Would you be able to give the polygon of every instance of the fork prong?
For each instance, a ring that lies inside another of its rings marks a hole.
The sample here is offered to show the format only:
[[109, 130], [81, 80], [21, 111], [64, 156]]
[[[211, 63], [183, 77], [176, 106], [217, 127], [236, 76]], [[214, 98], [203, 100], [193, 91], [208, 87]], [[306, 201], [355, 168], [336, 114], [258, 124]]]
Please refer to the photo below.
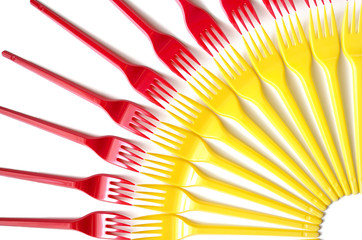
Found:
[[177, 152], [177, 149], [174, 149], [178, 146], [175, 146], [171, 147], [159, 142], [155, 140], [151, 140], [152, 142], [161, 147], [169, 152], [173, 154], [177, 154], [178, 150]]
[[255, 9], [250, 1], [249, 1], [245, 3], [246, 6], [252, 14], [257, 21], [259, 25], [260, 24], [261, 24], [260, 20], [255, 10]]
[[195, 68], [184, 55], [185, 54], [187, 56], [183, 51], [180, 51], [179, 55], [178, 53], [177, 56], [179, 58], [190, 67], [194, 70], [196, 70]]
[[[190, 114], [173, 105], [170, 106], [178, 113], [184, 117], [191, 122], [193, 121], [191, 120], [196, 118], [195, 117], [190, 115]], [[179, 100], [178, 102], [182, 105], [182, 104]]]
[[159, 166], [169, 169], [168, 172], [172, 171], [172, 169], [171, 168], [175, 165], [171, 162], [167, 161], [168, 162], [163, 162], [156, 160], [147, 159], [147, 160], [145, 161], [150, 162], [157, 165], [158, 166]]
[[[223, 48], [224, 48], [224, 46], [222, 42], [221, 42], [219, 38], [214, 31], [215, 30], [216, 32], [216, 30], [215, 26], [211, 25], [210, 30], [209, 28], [208, 32], [213, 39]], [[220, 31], [221, 31], [220, 27], [219, 30]], [[223, 35], [221, 34], [220, 34], [221, 36]], [[216, 50], [217, 52], [217, 49]]]
[[[317, 39], [316, 31], [315, 30], [313, 18], [312, 11], [310, 8], [309, 13], [309, 32], [310, 38], [314, 40]], [[321, 21], [320, 20], [318, 16], [317, 21]]]
[[[289, 23], [291, 27], [291, 31], [294, 43], [295, 44], [299, 43], [297, 42], [302, 42], [300, 41], [299, 41], [295, 28], [291, 19], [290, 15], [288, 15], [288, 17]], [[299, 31], [298, 33], [300, 37], [301, 41], [302, 40], [303, 30], [301, 32], [298, 25], [298, 31]], [[297, 20], [297, 15], [296, 18]], [[298, 23], [298, 20], [297, 21]]]
[[233, 16], [230, 18], [229, 19], [232, 24], [239, 33], [242, 34], [242, 33], [239, 27], [237, 21], [236, 23], [236, 19], [238, 19], [242, 25], [246, 30], [248, 29], [238, 9], [237, 9], [233, 11], [232, 11], [231, 15]]
[[[183, 100], [187, 102], [191, 105], [193, 106], [191, 107], [189, 106], [183, 102], [177, 99], [175, 99], [176, 101], [177, 102], [186, 109], [194, 115], [196, 116], [200, 113], [200, 109], [196, 108], [197, 102], [183, 95], [179, 95], [183, 98]], [[193, 118], [196, 118], [194, 117], [190, 116]]]
[[191, 123], [182, 118], [171, 112], [167, 110], [168, 113], [174, 118], [186, 127], [189, 128], [192, 126]]
[[[195, 38], [195, 39], [200, 46], [211, 56], [213, 56], [212, 52], [210, 51], [208, 47], [205, 43], [203, 39], [201, 37], [199, 38]], [[201, 36], [203, 37], [201, 33], [200, 36]]]
[[[240, 75], [244, 70], [242, 68], [236, 61], [229, 53], [230, 52], [226, 51], [225, 50], [226, 54], [231, 62], [238, 72]], [[234, 75], [235, 78], [237, 74], [235, 71], [230, 71], [234, 69], [228, 64], [224, 58], [222, 58], [224, 62], [228, 68], [230, 72]], [[245, 60], [243, 59], [241, 60], [244, 60], [244, 62], [241, 61], [240, 64], [242, 64], [242, 65], [246, 63]], [[238, 58], [238, 60], [242, 58], [240, 55], [236, 57]], [[232, 50], [234, 53], [235, 55], [236, 50], [232, 48]]]
[[159, 177], [163, 179], [168, 178], [169, 178], [169, 176], [172, 171], [173, 170], [166, 170], [158, 167], [148, 166], [142, 166], [146, 169], [154, 171], [161, 174], [163, 174], [166, 176], [162, 176], [156, 175], [152, 173], [142, 173], [147, 175], [151, 175], [154, 177], [152, 178], [156, 178]]
[[356, 18], [356, 1], [354, 1], [353, 6], [352, 20], [351, 25], [351, 33], [355, 33], [356, 31], [356, 24], [355, 26]]
[[154, 86], [158, 88], [156, 89], [158, 89], [162, 92], [168, 96], [172, 98], [173, 96], [167, 91], [162, 87], [162, 83], [157, 81], [155, 83], [154, 81]]
[[252, 20], [249, 15], [247, 11], [246, 10], [245, 6], [240, 7], [239, 9], [242, 13], [245, 18], [246, 18], [253, 28], [255, 28], [255, 27]]
[[269, 51], [263, 41], [261, 37], [257, 31], [255, 30], [256, 35], [260, 45], [265, 55], [265, 56], [269, 55]]
[[157, 92], [158, 87], [154, 85], [151, 85], [151, 89], [150, 87], [149, 91], [158, 98], [167, 103], [169, 103], [161, 94]]
[[209, 36], [208, 33], [210, 34], [209, 31], [205, 30], [205, 32], [201, 34], [202, 38], [217, 52], [218, 52], [218, 49], [217, 48]]
[[154, 79], [156, 80], [154, 81], [158, 82], [158, 83], [163, 85], [175, 92], [177, 92], [177, 91], [168, 81], [161, 77], [158, 77]]
[[343, 20], [342, 31], [344, 35], [347, 35], [349, 32], [349, 27], [347, 26], [349, 26], [348, 22], [349, 6], [347, 5], [349, 5], [347, 2], [345, 12]]
[[[168, 64], [168, 66], [172, 72], [173, 72], [178, 76], [184, 80], [187, 81], [187, 80], [175, 66], [178, 66], [177, 63], [173, 62], [175, 61], [173, 60], [172, 59], [170, 64]], [[187, 74], [190, 75], [190, 73], [186, 71]]]
[[[214, 25], [214, 23], [211, 27], [211, 31], [214, 30], [229, 44], [230, 44], [230, 43], [228, 39], [225, 34], [217, 24]], [[217, 36], [216, 39], [219, 39]], [[223, 46], [222, 43], [221, 45]]]
[[[199, 90], [197, 91], [198, 95], [200, 94], [204, 96], [204, 97], [211, 98], [214, 94], [214, 93], [198, 80], [194, 77], [193, 78], [197, 84], [206, 94], [205, 96], [205, 94], [200, 92]], [[190, 83], [190, 86], [192, 86], [194, 90], [197, 89], [194, 85]]]
[[[332, 24], [331, 31], [331, 35], [333, 36], [338, 35], [338, 31], [336, 21], [334, 10], [332, 3], [331, 6], [331, 26]], [[360, 24], [361, 28], [362, 26], [361, 27], [362, 24]]]
[[358, 30], [359, 33], [362, 32], [362, 5], [361, 3], [359, 14], [359, 18], [358, 25], [359, 25]]
[[[251, 34], [249, 32], [249, 37], [252, 43], [253, 47], [254, 50], [257, 58], [254, 59], [258, 60], [261, 60], [263, 58], [262, 54], [260, 50]], [[249, 54], [249, 56], [255, 56], [251, 49], [247, 43], [245, 39], [244, 38], [244, 42], [247, 47], [247, 50]]]
[[186, 73], [188, 74], [186, 75], [191, 75], [190, 73], [182, 63], [180, 62], [179, 55], [177, 55], [172, 59], [174, 60], [172, 60], [174, 64], [180, 68], [180, 69]]
[[[185, 136], [181, 136], [177, 134], [171, 132], [162, 128], [157, 128], [161, 131], [165, 133], [179, 141], [183, 142], [185, 138]], [[162, 124], [163, 125], [181, 134], [182, 133], [180, 133], [183, 129], [174, 125], [173, 125], [165, 122], [161, 122]]]
[[[161, 108], [165, 109], [163, 108], [166, 108], [160, 104], [152, 95], [151, 91], [149, 90], [147, 90], [146, 93], [146, 97], [148, 100]], [[168, 103], [167, 101], [166, 103]]]
[[[143, 123], [147, 123], [146, 124], [151, 126], [152, 127], [156, 127], [156, 125], [155, 125], [144, 117], [146, 116], [141, 112], [135, 114], [137, 114], [136, 118], [135, 116], [134, 118], [143, 122]], [[158, 118], [157, 121], [159, 121]]]
[[[308, 42], [307, 41], [307, 39], [301, 23], [299, 18], [296, 12], [295, 15], [297, 26], [298, 32], [300, 39], [300, 43]], [[328, 25], [328, 20], [327, 23]]]
[[144, 109], [138, 109], [136, 112], [137, 115], [142, 114], [156, 121], [159, 121], [159, 119], [151, 113], [148, 111]]
[[318, 38], [322, 38], [323, 36], [322, 26], [321, 21], [319, 10], [317, 10], [317, 30]]
[[327, 13], [325, 4], [323, 8], [324, 18], [324, 23], [325, 33], [324, 33], [326, 37], [330, 36], [333, 34], [330, 31], [329, 27]]
[[277, 50], [275, 46], [269, 36], [266, 32], [264, 28], [261, 25], [261, 29], [263, 34], [266, 41], [266, 43], [269, 49], [271, 55], [272, 54], [273, 54], [277, 52]]

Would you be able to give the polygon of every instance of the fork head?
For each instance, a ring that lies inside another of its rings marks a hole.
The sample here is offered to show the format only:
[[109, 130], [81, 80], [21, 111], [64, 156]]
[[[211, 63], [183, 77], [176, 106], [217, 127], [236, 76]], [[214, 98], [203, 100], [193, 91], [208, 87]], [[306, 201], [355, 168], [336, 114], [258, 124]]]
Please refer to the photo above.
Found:
[[246, 30], [247, 29], [248, 29], [241, 15], [241, 12], [250, 24], [254, 27], [253, 20], [252, 22], [252, 17], [248, 14], [248, 10], [250, 12], [256, 21], [260, 24], [260, 21], [256, 12], [254, 8], [249, 0], [241, 0], [237, 1], [233, 0], [220, 0], [220, 2], [230, 22], [239, 33], [242, 34], [240, 29], [236, 21], [237, 18]]
[[175, 186], [167, 185], [155, 185], [145, 184], [143, 185], [137, 185], [141, 187], [146, 189], [144, 190], [135, 191], [137, 195], [139, 194], [141, 195], [133, 198], [136, 200], [145, 201], [145, 204], [134, 204], [134, 206], [137, 206], [151, 210], [170, 213], [174, 214], [178, 214], [186, 212], [192, 210], [192, 204], [185, 204], [190, 203], [191, 199], [189, 193], [181, 188]]
[[362, 39], [362, 3], [361, 5], [358, 22], [358, 27], [357, 29], [356, 22], [356, 1], [354, 1], [353, 12], [350, 27], [348, 21], [349, 9], [348, 2], [347, 4], [344, 17], [342, 29], [342, 48], [344, 52], [348, 58], [357, 59], [359, 59], [359, 61], [362, 61], [362, 43], [361, 45]]
[[178, 91], [166, 80], [152, 69], [143, 66], [129, 65], [124, 71], [126, 75], [134, 89], [147, 99], [158, 106], [164, 108], [157, 99], [162, 101], [168, 103], [168, 101], [162, 94], [171, 98], [173, 98], [173, 93]]
[[[297, 15], [295, 15], [296, 19], [297, 27], [297, 32], [289, 14], [288, 16], [289, 23], [291, 27], [291, 38], [289, 35], [284, 19], [282, 19], [282, 24], [283, 34], [278, 25], [278, 23], [276, 23], [278, 42], [281, 54], [286, 64], [292, 69], [297, 72], [308, 71], [310, 65], [312, 60], [312, 57], [308, 41], [307, 40], [302, 26]], [[284, 35], [286, 40], [284, 42], [283, 35]]]
[[195, 71], [194, 64], [200, 65], [200, 64], [194, 55], [177, 39], [169, 35], [164, 34], [159, 32], [155, 32], [152, 37], [153, 37], [152, 43], [155, 51], [158, 56], [169, 68], [172, 71], [180, 77], [185, 80], [186, 79], [177, 68], [179, 68], [188, 75], [191, 75], [187, 69], [188, 67]]
[[180, 187], [190, 187], [196, 185], [197, 183], [198, 176], [194, 166], [188, 161], [180, 158], [165, 155], [149, 153], [147, 154], [153, 156], [155, 160], [145, 159], [146, 163], [149, 162], [153, 164], [150, 166], [143, 164], [143, 168], [153, 172], [146, 171], [148, 172], [142, 171], [142, 174], [153, 178], [163, 182], [167, 184], [174, 185]]
[[182, 107], [178, 107], [174, 104], [170, 104], [173, 111], [168, 111], [170, 115], [171, 115], [182, 124], [189, 129], [195, 133], [199, 135], [207, 138], [211, 138], [218, 135], [219, 128], [222, 128], [222, 124], [219, 118], [210, 109], [194, 100], [186, 96], [179, 93], [181, 100], [175, 99], [175, 101]]
[[110, 239], [125, 240], [129, 239], [118, 235], [123, 233], [127, 233], [129, 232], [120, 228], [130, 226], [127, 224], [119, 222], [125, 220], [129, 220], [129, 218], [122, 215], [110, 212], [93, 212], [73, 223], [73, 229], [77, 230], [86, 234], [90, 236], [102, 239]]
[[317, 61], [321, 63], [322, 65], [332, 61], [336, 63], [338, 60], [340, 52], [340, 48], [339, 39], [336, 21], [334, 13], [333, 7], [331, 4], [331, 27], [329, 27], [326, 6], [323, 6], [324, 24], [324, 32], [322, 29], [322, 25], [319, 10], [318, 8], [317, 13], [317, 31], [316, 33], [313, 21], [312, 11], [310, 11], [310, 20], [309, 29], [310, 35], [311, 48]]
[[[185, 238], [193, 234], [193, 229], [192, 227], [185, 218], [172, 214], [159, 214], [155, 215], [152, 215], [134, 218], [132, 220], [136, 221], [140, 221], [140, 223], [136, 223], [132, 225], [132, 227], [139, 228], [156, 228], [152, 230], [136, 230], [132, 233], [139, 234], [156, 234], [160, 236], [152, 237], [142, 237], [136, 239], [143, 240], [180, 240]], [[145, 220], [148, 223], [144, 223]], [[151, 221], [152, 223], [148, 222]]]
[[156, 121], [159, 120], [152, 114], [139, 105], [130, 101], [122, 100], [116, 100], [114, 101], [108, 101], [105, 106], [105, 108], [114, 121], [124, 128], [131, 132], [136, 134], [147, 139], [149, 138], [139, 130], [142, 130], [152, 133], [151, 129], [156, 127], [149, 119]]
[[229, 42], [227, 38], [221, 29], [216, 22], [211, 16], [211, 15], [204, 10], [196, 6], [188, 1], [178, 1], [183, 9], [186, 24], [189, 31], [200, 46], [208, 53], [212, 56], [211, 50], [207, 47], [206, 43], [208, 43], [214, 50], [218, 52], [218, 48], [217, 48], [212, 40], [216, 42], [223, 48], [222, 40], [215, 34], [218, 33], [228, 44]]
[[94, 151], [103, 159], [112, 164], [137, 172], [138, 171], [131, 166], [133, 165], [141, 165], [136, 161], [144, 159], [139, 155], [145, 153], [142, 149], [135, 145], [130, 143], [123, 139], [118, 137], [112, 136], [103, 136], [105, 137], [92, 138], [87, 140], [86, 145], [90, 147]]
[[102, 174], [98, 174], [82, 180], [77, 183], [77, 188], [81, 190], [94, 198], [102, 201], [120, 204], [125, 205], [129, 205], [129, 203], [120, 200], [120, 198], [129, 198], [128, 194], [122, 194], [123, 191], [127, 192], [131, 192], [133, 191], [120, 185], [129, 185], [131, 186], [135, 184], [125, 179], [110, 175]]
[[[287, 13], [290, 14], [290, 12], [286, 3], [285, 0], [280, 0], [280, 2], [279, 4], [278, 0], [262, 0], [265, 6], [271, 15], [275, 18], [276, 18], [276, 16], [273, 9], [272, 5], [276, 6], [275, 7], [278, 11], [281, 16], [283, 16], [283, 13], [280, 8], [280, 3], [281, 4]], [[294, 11], [296, 11], [295, 5], [293, 0], [289, 0], [289, 2]], [[308, 0], [305, 0], [308, 6], [309, 6], [309, 4]]]
[[163, 123], [163, 125], [177, 133], [177, 134], [163, 128], [159, 127], [158, 129], [166, 136], [162, 136], [158, 134], [155, 134], [158, 138], [168, 143], [170, 145], [167, 145], [159, 141], [152, 140], [152, 141], [166, 150], [180, 157], [188, 160], [194, 162], [206, 162], [209, 157], [211, 151], [209, 147], [205, 141], [199, 136], [194, 133], [179, 127], [167, 123]]

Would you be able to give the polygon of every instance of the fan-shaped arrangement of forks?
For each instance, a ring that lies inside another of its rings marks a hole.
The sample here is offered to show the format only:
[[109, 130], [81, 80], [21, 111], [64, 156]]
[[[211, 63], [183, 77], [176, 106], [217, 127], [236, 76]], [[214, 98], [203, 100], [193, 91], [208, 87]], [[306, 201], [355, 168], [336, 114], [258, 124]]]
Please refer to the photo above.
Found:
[[[178, 240], [194, 235], [235, 235], [290, 237], [296, 239], [317, 239], [325, 210], [334, 202], [343, 197], [362, 192], [362, 129], [360, 125], [362, 114], [362, 9], [358, 0], [347, 1], [341, 34], [337, 31], [337, 24], [332, 2], [305, 2], [310, 9], [309, 33], [304, 32], [294, 1], [262, 0], [265, 7], [275, 19], [275, 31], [279, 47], [275, 46], [253, 6], [253, 0], [219, 0], [231, 24], [239, 33], [250, 61], [250, 65], [233, 46], [217, 23], [207, 11], [197, 6], [190, 0], [176, 0], [183, 12], [188, 30], [200, 47], [208, 53], [215, 69], [207, 69], [182, 42], [150, 25], [123, 0], [111, 0], [122, 12], [146, 34], [160, 60], [177, 76], [186, 81], [201, 101], [196, 100], [180, 90], [176, 90], [169, 81], [152, 69], [129, 62], [61, 16], [37, 0], [29, 0], [32, 5], [121, 70], [135, 90], [179, 122], [179, 126], [160, 120], [156, 114], [129, 100], [114, 100], [86, 88], [8, 51], [3, 51], [2, 56], [101, 107], [120, 126], [141, 137], [146, 142], [167, 151], [172, 155], [143, 151], [139, 146], [117, 136], [92, 136], [0, 106], [1, 114], [30, 124], [91, 148], [102, 159], [137, 175], [155, 179], [160, 184], [136, 183], [127, 177], [99, 174], [86, 178], [68, 177], [10, 169], [0, 168], [0, 176], [20, 179], [81, 190], [95, 199], [115, 204], [130, 205], [130, 214], [135, 207], [156, 211], [153, 215], [136, 217], [110, 212], [95, 212], [78, 219], [0, 218], [0, 226], [32, 227], [77, 230], [95, 238], [110, 239]], [[347, 122], [337, 69], [341, 47], [353, 70], [354, 141], [347, 131]], [[334, 139], [315, 84], [317, 80], [312, 71], [313, 58], [321, 65], [326, 76], [335, 125], [338, 135], [338, 143]], [[325, 154], [288, 84], [285, 66], [292, 71], [300, 81], [327, 154]], [[263, 227], [256, 225], [215, 224], [198, 222], [180, 215], [192, 211], [199, 211], [272, 224], [276, 227]], [[193, 187], [202, 187], [245, 200], [280, 213], [275, 214], [230, 205], [226, 202], [205, 199], [189, 190]], [[249, 116], [238, 98], [255, 105], [295, 153], [293, 155]], [[222, 152], [215, 150], [206, 139], [217, 140], [227, 145], [275, 177], [276, 181], [224, 156]], [[200, 163], [206, 163], [242, 178], [265, 190], [266, 194], [252, 191], [249, 187], [220, 179], [200, 167]], [[271, 86], [279, 96], [301, 136], [297, 136], [268, 99], [262, 87], [263, 81]], [[247, 141], [240, 139], [219, 117], [229, 118], [237, 123], [271, 153], [266, 154]]]

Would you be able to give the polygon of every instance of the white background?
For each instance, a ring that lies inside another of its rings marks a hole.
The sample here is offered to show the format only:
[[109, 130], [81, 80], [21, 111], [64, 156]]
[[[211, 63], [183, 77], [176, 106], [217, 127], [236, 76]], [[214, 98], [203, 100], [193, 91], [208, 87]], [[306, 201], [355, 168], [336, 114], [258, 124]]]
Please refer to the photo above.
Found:
[[[137, 94], [130, 86], [122, 73], [82, 43], [30, 5], [28, 0], [0, 0], [0, 50], [8, 50], [98, 92], [113, 98], [128, 99], [144, 105], [165, 121], [174, 122], [170, 117]], [[0, 105], [94, 135], [115, 135], [132, 140], [149, 151], [161, 151], [155, 145], [132, 134], [116, 125], [102, 110], [4, 58], [0, 57]], [[107, 163], [102, 160], [89, 149], [4, 116], [0, 116], [0, 167], [72, 176], [83, 177], [98, 173], [111, 173], [121, 175], [130, 175], [130, 173]], [[182, 92], [189, 90], [186, 84], [175, 76], [157, 58], [146, 36], [132, 24], [110, 1], [102, 0], [65, 0], [61, 1], [43, 0], [45, 4], [91, 34], [130, 61], [156, 69]], [[131, 216], [147, 212], [137, 208], [131, 208], [99, 202], [80, 192], [56, 187], [0, 177], [0, 217], [79, 217], [93, 211], [104, 210], [127, 212]], [[188, 32], [184, 25], [182, 13], [175, 0], [134, 0], [129, 2], [162, 30], [177, 37], [187, 44], [203, 64], [216, 71], [210, 57], [199, 48]], [[360, 196], [349, 196], [333, 204], [327, 211], [322, 230], [322, 239], [362, 239], [360, 228], [362, 209]], [[0, 238], [10, 240], [25, 239], [92, 239], [78, 232], [0, 227]], [[217, 0], [194, 0], [195, 3], [209, 10], [218, 21], [235, 47], [246, 57], [240, 37], [228, 22]], [[351, 117], [351, 74], [348, 64], [342, 55], [339, 68], [350, 129], [353, 133]], [[326, 82], [319, 66], [314, 63], [313, 69], [317, 79], [316, 83], [328, 116], [331, 119]], [[254, 0], [255, 6], [270, 36], [275, 40], [274, 22], [260, 2]], [[300, 87], [294, 76], [288, 71], [289, 82], [309, 121], [311, 116]], [[242, 100], [243, 105], [253, 117], [271, 134], [278, 138], [274, 131], [258, 111]], [[203, 191], [204, 196], [219, 201], [232, 203], [243, 207], [247, 204], [210, 191]], [[236, 152], [217, 142], [209, 142], [234, 160], [249, 161]], [[224, 121], [241, 137], [248, 140], [261, 151], [269, 154], [232, 121]], [[206, 221], [240, 224], [257, 224], [237, 219], [206, 215]], [[308, 24], [308, 12], [303, 1], [297, 3], [299, 14], [306, 31]], [[337, 20], [340, 29], [344, 8], [344, 1], [340, 0], [335, 5]], [[274, 92], [267, 86], [263, 84], [268, 95], [275, 105], [279, 101]], [[212, 237], [194, 237], [191, 239], [221, 239], [213, 235]], [[282, 106], [278, 111], [289, 121]], [[228, 239], [249, 239], [253, 238], [235, 236]], [[228, 181], [242, 181], [236, 177], [229, 177]], [[253, 184], [245, 183], [245, 187], [253, 188]], [[331, 123], [334, 136], [337, 132]], [[315, 129], [314, 121], [310, 121], [313, 129]], [[262, 169], [254, 169], [264, 174]], [[148, 182], [152, 182], [149, 178], [144, 178]]]

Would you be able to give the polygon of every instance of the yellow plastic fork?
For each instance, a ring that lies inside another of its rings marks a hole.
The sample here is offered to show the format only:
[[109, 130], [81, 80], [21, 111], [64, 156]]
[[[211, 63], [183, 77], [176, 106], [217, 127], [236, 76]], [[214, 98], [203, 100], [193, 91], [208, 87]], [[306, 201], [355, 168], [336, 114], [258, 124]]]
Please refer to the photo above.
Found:
[[[172, 104], [171, 105], [177, 113], [177, 115], [169, 111], [170, 114], [181, 123], [195, 133], [206, 138], [216, 139], [233, 147], [242, 154], [260, 165], [278, 177], [294, 189], [320, 209], [325, 209], [326, 205], [321, 199], [330, 203], [328, 198], [305, 172], [291, 158], [287, 165], [297, 177], [311, 189], [316, 195], [314, 195], [294, 178], [285, 172], [276, 164], [250, 147], [240, 140], [235, 137], [230, 133], [226, 129], [218, 117], [211, 110], [199, 103], [181, 94], [178, 95], [184, 100], [182, 101], [175, 99], [184, 109], [191, 113], [188, 113]], [[278, 192], [284, 196], [288, 196], [285, 191], [281, 192], [282, 188], [279, 188]], [[321, 198], [319, 199], [315, 197], [317, 196]]]
[[[238, 64], [229, 53], [225, 50], [227, 56], [235, 69], [220, 55], [223, 63], [231, 74], [228, 73], [215, 58], [215, 61], [220, 71], [233, 90], [242, 98], [256, 105], [269, 120], [282, 136], [294, 150], [307, 168], [311, 168], [311, 171], [318, 168], [313, 159], [309, 155], [302, 145], [282, 119], [267, 100], [262, 89], [261, 83], [255, 72], [252, 69], [234, 48], [231, 48], [241, 65]], [[304, 179], [303, 175], [296, 175], [309, 189], [317, 195], [319, 188], [312, 184], [310, 178]]]
[[353, 95], [354, 101], [354, 120], [355, 142], [355, 146], [357, 167], [357, 173], [359, 188], [359, 190], [362, 194], [362, 156], [361, 152], [362, 148], [362, 129], [361, 125], [362, 119], [362, 4], [361, 6], [359, 19], [358, 24], [358, 31], [356, 28], [356, 2], [354, 1], [352, 20], [350, 28], [348, 22], [348, 2], [347, 4], [344, 17], [342, 31], [342, 48], [345, 55], [348, 59], [352, 67], [353, 71], [353, 87], [354, 91]]
[[[177, 132], [178, 135], [172, 133], [164, 129], [158, 128], [162, 131], [167, 134], [167, 137], [156, 135], [161, 139], [162, 139], [172, 146], [168, 146], [160, 142], [154, 141], [154, 142], [170, 152], [180, 157], [188, 160], [192, 162], [204, 162], [209, 163], [226, 170], [253, 182], [276, 193], [290, 202], [311, 214], [321, 217], [321, 213], [318, 209], [275, 184], [263, 178], [237, 164], [227, 160], [214, 152], [201, 137], [190, 131], [168, 124], [166, 124], [167, 127]], [[296, 214], [295, 209], [291, 208], [286, 208], [277, 204], [273, 204], [274, 208], [292, 215]], [[271, 207], [270, 202], [265, 202], [262, 199], [260, 203]], [[284, 176], [285, 174], [282, 170], [280, 175]], [[309, 216], [308, 219], [302, 218], [309, 221]], [[244, 196], [245, 198], [249, 196]], [[282, 178], [281, 176], [277, 176]]]
[[326, 7], [324, 4], [324, 31], [322, 30], [322, 26], [320, 18], [319, 10], [317, 10], [317, 33], [316, 33], [313, 21], [312, 11], [310, 9], [310, 42], [313, 55], [317, 61], [323, 68], [327, 77], [328, 86], [334, 114], [337, 129], [345, 165], [350, 186], [353, 194], [359, 193], [358, 183], [357, 181], [353, 158], [348, 134], [347, 125], [344, 110], [337, 69], [340, 52], [340, 48], [338, 32], [333, 6], [331, 4], [331, 28], [329, 27]]
[[[194, 222], [183, 217], [172, 214], [159, 214], [157, 215], [153, 215], [134, 218], [130, 221], [140, 222], [131, 225], [134, 230], [132, 233], [132, 240], [134, 236], [139, 240], [181, 240], [196, 235], [241, 235], [264, 236], [296, 237], [318, 237], [319, 233], [316, 231], [306, 231], [274, 228], [254, 227], [219, 225], [202, 224]], [[157, 234], [157, 236], [151, 237], [137, 237], [138, 234]], [[143, 230], [137, 230], [138, 227]], [[146, 230], [143, 228], [149, 228]]]
[[147, 189], [135, 192], [138, 194], [142, 194], [144, 196], [135, 198], [137, 200], [145, 201], [146, 205], [132, 205], [156, 211], [175, 214], [180, 214], [194, 211], [198, 211], [211, 213], [257, 221], [265, 222], [290, 227], [308, 230], [311, 231], [319, 231], [319, 225], [300, 221], [255, 211], [232, 206], [199, 199], [188, 191], [178, 187], [169, 185], [157, 185], [143, 184], [138, 186]]
[[[275, 209], [276, 205], [279, 211], [288, 212], [293, 209], [293, 216], [315, 224], [320, 224], [324, 213], [319, 210], [318, 217], [302, 211], [291, 208], [290, 206], [270, 198], [243, 188], [215, 179], [209, 176], [201, 170], [196, 165], [192, 164], [205, 161], [195, 160], [191, 162], [187, 160], [175, 157], [157, 154], [149, 154], [157, 158], [154, 160], [145, 160], [157, 165], [155, 166], [143, 166], [146, 171], [142, 170], [142, 174], [154, 178], [167, 184], [185, 188], [192, 187], [196, 187], [200, 186], [206, 188], [218, 191], [254, 202]], [[258, 176], [256, 184], [260, 183], [260, 177]], [[264, 178], [265, 185], [269, 185], [268, 181]], [[150, 172], [149, 170], [153, 171], [155, 172]]]
[[[293, 172], [299, 176], [302, 176], [300, 171], [295, 171], [299, 167], [294, 160], [259, 127], [246, 113], [242, 108], [236, 94], [225, 83], [210, 72], [205, 69], [206, 72], [213, 82], [212, 82], [199, 72], [199, 74], [205, 83], [203, 84], [195, 78], [194, 78], [197, 84], [205, 93], [203, 93], [194, 86], [190, 84], [199, 97], [203, 100], [203, 102], [219, 115], [233, 119], [249, 132], [284, 164]], [[318, 196], [325, 204], [329, 205], [331, 201], [318, 192]], [[301, 180], [309, 179], [301, 177]], [[308, 187], [312, 186], [310, 183]], [[334, 193], [332, 189], [332, 193]]]
[[[295, 12], [295, 18], [296, 18], [298, 34], [300, 39], [298, 39], [297, 32], [293, 25], [290, 15], [287, 16], [291, 27], [292, 40], [285, 25], [284, 19], [282, 19], [282, 23], [284, 31], [284, 34], [282, 34], [276, 21], [276, 26], [279, 46], [281, 54], [285, 63], [291, 71], [293, 71], [299, 78], [302, 84], [312, 111], [325, 145], [338, 179], [343, 189], [345, 195], [351, 195], [351, 190], [346, 175], [331, 133], [317, 92], [313, 80], [311, 67], [312, 65], [312, 54], [307, 40], [297, 15]], [[286, 43], [284, 41], [282, 35], [285, 35]]]
[[[324, 156], [306, 121], [287, 84], [285, 73], [285, 68], [282, 59], [271, 40], [263, 28], [261, 27], [263, 34], [264, 35], [269, 49], [264, 44], [260, 36], [255, 29], [255, 33], [262, 49], [259, 50], [256, 43], [249, 32], [249, 35], [256, 54], [255, 56], [253, 52], [244, 37], [243, 38], [248, 54], [254, 68], [263, 81], [264, 81], [273, 87], [278, 93], [293, 119], [312, 153], [316, 159], [321, 170], [312, 166], [308, 166], [308, 167], [312, 174], [317, 180], [324, 190], [333, 201], [338, 200], [338, 196], [343, 196], [343, 191], [328, 162]], [[325, 179], [324, 173], [329, 181], [329, 182]]]

